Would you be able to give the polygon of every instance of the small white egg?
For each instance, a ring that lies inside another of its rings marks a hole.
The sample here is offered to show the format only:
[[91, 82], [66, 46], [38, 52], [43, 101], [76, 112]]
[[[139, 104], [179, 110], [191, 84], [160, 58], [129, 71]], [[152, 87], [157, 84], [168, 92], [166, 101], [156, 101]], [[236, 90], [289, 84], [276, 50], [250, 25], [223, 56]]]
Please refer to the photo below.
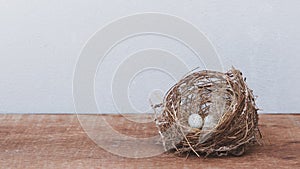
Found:
[[209, 115], [205, 118], [204, 125], [203, 127], [208, 130], [209, 130], [213, 129], [216, 125], [217, 124], [217, 120], [215, 116], [213, 115]]
[[204, 122], [201, 133], [199, 137], [199, 141], [200, 143], [204, 143], [208, 138], [210, 138], [211, 133], [214, 127], [216, 126], [217, 122], [216, 118], [211, 114], [209, 114], [209, 115], [205, 117]]
[[188, 119], [188, 123], [191, 128], [200, 128], [202, 126], [203, 122], [201, 116], [198, 114], [191, 114]]

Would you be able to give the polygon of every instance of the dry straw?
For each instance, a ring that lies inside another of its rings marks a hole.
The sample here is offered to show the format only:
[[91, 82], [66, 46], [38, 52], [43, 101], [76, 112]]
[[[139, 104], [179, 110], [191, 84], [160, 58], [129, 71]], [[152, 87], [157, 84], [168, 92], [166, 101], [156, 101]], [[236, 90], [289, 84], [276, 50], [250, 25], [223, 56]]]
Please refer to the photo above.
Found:
[[[162, 104], [157, 105], [153, 105], [156, 115], [156, 124], [159, 130], [165, 150], [173, 150], [177, 154], [188, 154], [193, 153], [198, 156], [203, 155], [207, 156], [210, 155], [225, 156], [230, 154], [238, 156], [244, 154], [246, 148], [258, 142], [261, 135], [258, 128], [258, 119], [257, 108], [255, 104], [255, 99], [252, 92], [247, 86], [240, 71], [233, 68], [226, 73], [204, 70], [206, 71], [194, 71], [185, 77], [172, 87], [167, 93]], [[188, 119], [190, 115], [195, 113], [200, 115], [203, 123], [200, 128], [193, 128], [189, 126]]]

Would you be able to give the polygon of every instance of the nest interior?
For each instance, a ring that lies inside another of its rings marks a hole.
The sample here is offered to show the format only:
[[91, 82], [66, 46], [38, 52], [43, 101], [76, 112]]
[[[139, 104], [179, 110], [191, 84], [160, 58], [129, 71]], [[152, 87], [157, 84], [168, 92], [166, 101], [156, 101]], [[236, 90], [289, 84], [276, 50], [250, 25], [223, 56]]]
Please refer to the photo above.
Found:
[[[156, 114], [156, 124], [160, 134], [163, 145], [166, 150], [175, 150], [175, 154], [193, 153], [199, 156], [203, 154], [207, 156], [212, 155], [222, 156], [232, 154], [238, 156], [243, 154], [248, 146], [257, 143], [261, 135], [258, 128], [258, 118], [257, 109], [254, 96], [252, 92], [247, 86], [244, 78], [239, 70], [233, 68], [226, 73], [206, 70], [202, 71], [195, 71], [186, 76], [171, 88], [165, 96], [162, 104], [153, 106]], [[196, 114], [200, 115], [202, 120], [201, 127], [197, 128], [191, 128], [187, 120], [191, 114]]]

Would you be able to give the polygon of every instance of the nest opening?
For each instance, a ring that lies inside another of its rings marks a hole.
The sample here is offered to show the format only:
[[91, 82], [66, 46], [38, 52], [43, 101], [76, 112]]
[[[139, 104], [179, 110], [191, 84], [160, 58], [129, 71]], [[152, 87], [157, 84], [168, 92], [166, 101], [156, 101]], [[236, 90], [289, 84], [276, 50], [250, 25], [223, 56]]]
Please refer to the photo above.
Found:
[[[156, 116], [156, 125], [159, 131], [163, 145], [166, 150], [175, 150], [176, 154], [193, 153], [198, 156], [201, 154], [222, 156], [231, 154], [238, 156], [242, 155], [247, 147], [252, 144], [257, 143], [261, 136], [258, 127], [258, 118], [257, 109], [254, 96], [252, 92], [247, 86], [244, 78], [239, 70], [233, 68], [226, 73], [223, 73], [209, 70], [192, 72], [181, 80], [170, 89], [165, 96], [163, 103], [153, 106]], [[198, 115], [202, 118], [188, 120], [194, 114]], [[194, 127], [195, 123], [197, 127]]]

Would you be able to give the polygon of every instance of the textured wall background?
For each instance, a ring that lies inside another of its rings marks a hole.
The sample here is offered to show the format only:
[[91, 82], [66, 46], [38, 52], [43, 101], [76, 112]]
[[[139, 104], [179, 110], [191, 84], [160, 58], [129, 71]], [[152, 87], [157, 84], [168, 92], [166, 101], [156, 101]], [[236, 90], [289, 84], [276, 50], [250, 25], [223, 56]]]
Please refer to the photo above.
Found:
[[[181, 1], [166, 0], [136, 1], [126, 1], [116, 0], [106, 1], [90, 0], [86, 1], [72, 0], [48, 0], [44, 1], [32, 0], [25, 1], [17, 0], [0, 0], [0, 113], [74, 113], [72, 94], [72, 76], [78, 56], [85, 43], [93, 34], [107, 23], [124, 16], [145, 12], [159, 12], [178, 16], [193, 24], [207, 36], [215, 47], [223, 63], [225, 70], [233, 65], [243, 71], [250, 86], [258, 97], [257, 103], [264, 113], [291, 113], [300, 112], [300, 75], [299, 71], [300, 51], [300, 25], [299, 21], [300, 13], [300, 1], [294, 0], [285, 1], [269, 0], [240, 1], [236, 0], [222, 1], [201, 1], [197, 0]], [[108, 66], [117, 64], [129, 55], [144, 48], [160, 48], [170, 51], [180, 57], [191, 68], [204, 65], [193, 60], [193, 54], [179, 43], [170, 39], [153, 35], [130, 38], [114, 48], [103, 63]], [[165, 90], [176, 81], [169, 76], [153, 69], [142, 73], [135, 78], [129, 88], [132, 105], [142, 111], [146, 111], [148, 107], [148, 93], [155, 87], [160, 86], [161, 90]], [[112, 101], [109, 97], [108, 88], [102, 88], [102, 80], [113, 75], [107, 70], [96, 76], [96, 99], [104, 105], [103, 110], [110, 113], [117, 113]]]

